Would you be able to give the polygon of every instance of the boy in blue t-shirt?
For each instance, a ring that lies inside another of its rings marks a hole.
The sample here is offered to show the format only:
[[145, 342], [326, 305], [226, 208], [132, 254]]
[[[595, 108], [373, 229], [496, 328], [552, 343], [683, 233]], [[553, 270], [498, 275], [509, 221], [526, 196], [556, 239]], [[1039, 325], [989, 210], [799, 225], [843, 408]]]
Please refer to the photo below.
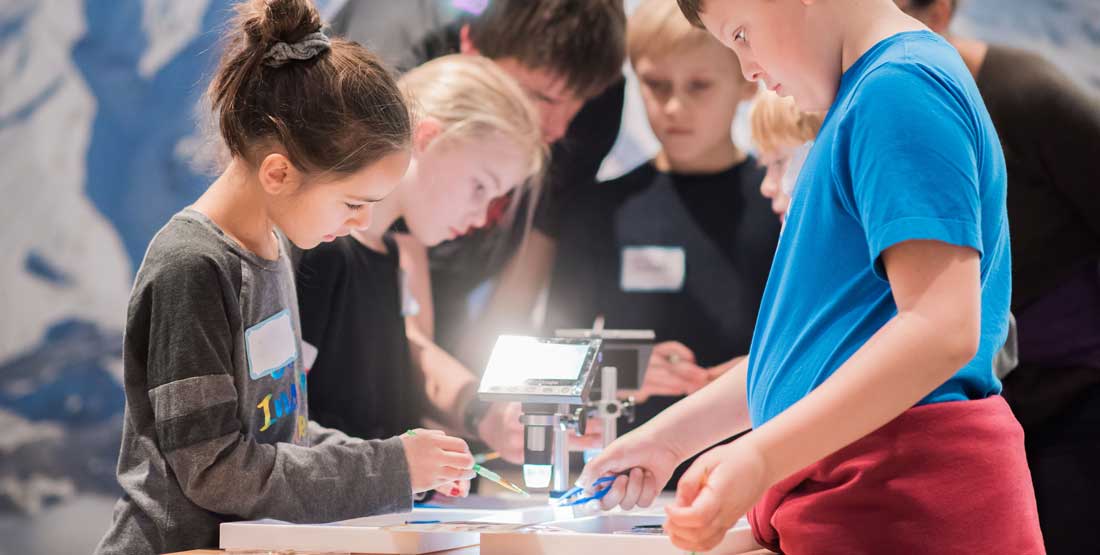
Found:
[[683, 477], [665, 529], [679, 548], [704, 551], [716, 546], [736, 520], [747, 511], [759, 543], [788, 552], [929, 552], [943, 549], [985, 552], [1041, 553], [1042, 546], [1020, 428], [1001, 397], [991, 360], [1006, 338], [1011, 284], [1004, 159], [997, 136], [971, 75], [953, 48], [887, 0], [836, 2], [817, 0], [679, 0], [685, 15], [737, 53], [745, 76], [795, 100], [803, 111], [829, 111], [800, 175], [764, 296], [747, 362], [616, 443], [585, 469], [582, 484], [606, 474], [622, 473], [602, 506], [650, 504], [675, 464], [719, 439], [752, 427], [744, 438], [704, 454]]

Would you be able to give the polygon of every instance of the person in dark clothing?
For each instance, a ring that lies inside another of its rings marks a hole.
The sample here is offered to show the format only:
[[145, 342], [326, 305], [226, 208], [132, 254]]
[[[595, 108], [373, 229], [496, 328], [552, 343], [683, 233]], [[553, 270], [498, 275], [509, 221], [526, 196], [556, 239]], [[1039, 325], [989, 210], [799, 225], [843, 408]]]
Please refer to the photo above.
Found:
[[[329, 237], [329, 241], [302, 254], [298, 264], [298, 289], [303, 338], [319, 351], [309, 374], [309, 398], [317, 420], [362, 439], [397, 435], [428, 420], [460, 435], [482, 439], [506, 458], [515, 461], [522, 457], [522, 429], [514, 408], [495, 404], [472, 421], [464, 417], [474, 404], [477, 377], [434, 344], [430, 335], [406, 324], [406, 316], [431, 328], [432, 308], [425, 249], [483, 224], [491, 201], [518, 188], [522, 190], [541, 169], [545, 153], [535, 109], [512, 78], [485, 58], [453, 55], [429, 62], [403, 75], [398, 84], [416, 107], [412, 162], [396, 191], [361, 208], [374, 211], [370, 228], [353, 230], [349, 236]], [[409, 234], [393, 235], [388, 231], [397, 219], [403, 219]]]
[[[621, 0], [493, 0], [482, 14], [460, 19], [427, 35], [398, 67], [409, 68], [439, 56], [455, 53], [479, 54], [489, 58], [518, 80], [539, 110], [544, 140], [551, 145], [550, 162], [540, 194], [536, 200], [517, 195], [505, 200], [519, 205], [521, 213], [534, 206], [533, 228], [528, 234], [519, 220], [511, 227], [493, 221], [461, 238], [431, 248], [430, 259], [436, 318], [434, 331], [437, 342], [473, 368], [483, 368], [493, 341], [502, 331], [530, 332], [530, 316], [537, 296], [546, 284], [555, 253], [562, 206], [575, 192], [592, 185], [600, 165], [613, 146], [620, 128], [625, 84], [621, 71], [625, 55], [625, 16]], [[490, 281], [494, 285], [491, 300], [472, 307], [471, 293]]]
[[952, 42], [973, 74], [1002, 143], [1008, 172], [1008, 211], [1012, 246], [1012, 310], [1017, 319], [1019, 366], [1004, 379], [1004, 395], [1025, 430], [1028, 459], [1036, 492], [1040, 522], [1049, 554], [1092, 553], [1100, 542], [1100, 514], [1092, 507], [1100, 492], [1095, 470], [1100, 467], [1100, 305], [1100, 195], [1097, 187], [1100, 176], [1100, 100], [1086, 93], [1054, 65], [1034, 53], [957, 36], [947, 31], [957, 7], [955, 0], [898, 0], [898, 5]]
[[399, 264], [397, 243], [392, 236], [382, 237], [384, 249], [374, 250], [348, 235], [302, 253], [297, 272], [297, 283], [304, 340], [319, 350], [307, 379], [314, 420], [325, 426], [338, 429], [351, 436], [368, 439], [391, 437], [419, 426], [426, 403], [423, 374], [413, 371], [410, 352], [404, 329], [403, 294], [406, 290]]
[[[641, 389], [632, 393], [638, 402], [635, 423], [642, 424], [683, 397], [703, 387], [733, 365], [734, 359], [747, 354], [781, 226], [767, 200], [758, 194], [765, 170], [732, 143], [730, 128], [739, 103], [751, 99], [758, 87], [742, 78], [736, 56], [704, 31], [691, 27], [671, 0], [644, 1], [628, 21], [628, 53], [639, 79], [649, 122], [662, 147], [656, 157], [617, 179], [577, 192], [563, 211], [558, 253], [552, 274], [545, 332], [566, 328], [588, 327], [600, 316], [608, 329], [654, 329], [657, 339]], [[621, 419], [620, 432], [630, 429]]]

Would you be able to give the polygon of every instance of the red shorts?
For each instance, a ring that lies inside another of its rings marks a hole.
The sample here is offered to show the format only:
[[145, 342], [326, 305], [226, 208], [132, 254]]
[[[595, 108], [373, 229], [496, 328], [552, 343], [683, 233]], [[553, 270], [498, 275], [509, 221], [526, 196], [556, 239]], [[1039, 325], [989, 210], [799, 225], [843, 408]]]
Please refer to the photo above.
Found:
[[748, 516], [758, 543], [776, 552], [799, 555], [878, 553], [901, 554], [949, 553], [1025, 555], [1045, 553], [1037, 515], [1035, 497], [1025, 455], [1022, 430], [1002, 397], [995, 396], [983, 400], [929, 404], [912, 408], [873, 433], [770, 488]]

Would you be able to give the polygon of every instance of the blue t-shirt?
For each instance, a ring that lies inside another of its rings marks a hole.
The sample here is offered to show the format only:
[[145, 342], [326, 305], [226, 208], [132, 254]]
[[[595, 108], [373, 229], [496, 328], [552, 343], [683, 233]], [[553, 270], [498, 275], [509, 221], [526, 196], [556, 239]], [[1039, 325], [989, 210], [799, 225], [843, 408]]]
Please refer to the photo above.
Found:
[[993, 373], [993, 358], [1006, 339], [1011, 284], [1005, 162], [998, 138], [974, 81], [955, 49], [934, 33], [924, 31], [901, 33], [882, 40], [857, 60], [842, 76], [838, 93], [800, 175], [763, 298], [750, 352], [747, 398], [754, 427], [772, 419], [822, 383], [898, 312], [880, 258], [886, 248], [908, 240], [934, 240], [975, 249], [981, 257], [981, 341], [977, 357], [919, 404], [984, 398], [1000, 392], [1000, 383]]

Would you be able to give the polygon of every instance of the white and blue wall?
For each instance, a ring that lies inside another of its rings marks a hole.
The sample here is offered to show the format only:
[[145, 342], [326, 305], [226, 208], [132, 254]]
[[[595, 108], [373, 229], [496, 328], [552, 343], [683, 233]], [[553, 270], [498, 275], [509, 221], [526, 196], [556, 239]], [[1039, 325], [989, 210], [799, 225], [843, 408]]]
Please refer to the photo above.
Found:
[[[123, 406], [120, 352], [127, 300], [133, 275], [154, 232], [175, 212], [195, 199], [211, 179], [192, 169], [191, 159], [199, 142], [193, 109], [216, 61], [218, 29], [227, 19], [230, 0], [5, 0], [0, 5], [0, 257], [0, 555], [26, 555], [89, 552], [109, 523], [111, 503], [118, 492], [114, 477]], [[978, 38], [1037, 49], [1100, 95], [1100, 3], [1095, 0], [965, 0], [955, 30]], [[635, 89], [630, 89], [622, 136], [601, 174], [609, 177], [631, 168], [656, 150]], [[478, 1], [438, 0], [446, 9], [463, 8]], [[318, 1], [324, 13], [333, 13], [343, 1]]]

